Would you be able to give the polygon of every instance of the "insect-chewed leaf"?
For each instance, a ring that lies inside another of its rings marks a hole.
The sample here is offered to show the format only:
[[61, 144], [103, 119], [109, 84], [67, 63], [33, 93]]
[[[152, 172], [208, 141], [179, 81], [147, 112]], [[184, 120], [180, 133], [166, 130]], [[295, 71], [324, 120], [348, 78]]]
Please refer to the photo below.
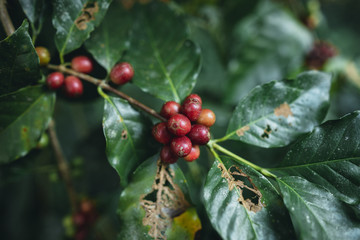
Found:
[[178, 216], [184, 214], [189, 206], [188, 197], [188, 192], [184, 177], [179, 167], [175, 164], [170, 166], [161, 162], [158, 158], [158, 156], [154, 156], [140, 165], [134, 173], [132, 180], [128, 187], [121, 194], [118, 212], [123, 225], [118, 239], [167, 239], [167, 235], [172, 235], [174, 231], [179, 231], [178, 233], [183, 236], [190, 236], [186, 229], [172, 228], [173, 221], [177, 220], [176, 227], [179, 223]]
[[354, 221], [353, 216], [349, 212], [347, 207], [333, 195], [318, 185], [312, 183], [302, 178], [293, 176], [291, 177], [285, 177], [278, 179], [280, 189], [284, 199], [285, 204], [288, 209], [297, 234], [300, 239], [360, 239], [360, 225], [359, 221]]
[[110, 4], [111, 0], [95, 0], [97, 1], [89, 0], [55, 0], [53, 3], [54, 16], [53, 14], [53, 24], [56, 30], [55, 42], [60, 55], [66, 54], [80, 47], [85, 40], [89, 37], [90, 33], [94, 30], [95, 26], [99, 25], [103, 18]]
[[223, 164], [219, 161], [215, 161], [208, 174], [204, 189], [204, 204], [212, 224], [222, 237], [224, 239], [279, 239], [293, 236], [293, 229], [290, 223], [290, 219], [288, 214], [284, 209], [281, 199], [276, 189], [270, 181], [258, 172], [249, 167], [235, 163], [229, 158], [225, 157], [221, 157]]
[[39, 65], [39, 60], [28, 32], [28, 22], [25, 20], [19, 28], [14, 33], [4, 40], [0, 42], [0, 50], [1, 54], [0, 63], [0, 77], [1, 81], [0, 88], [0, 95], [14, 91], [26, 86], [36, 83], [41, 77]]
[[25, 155], [33, 148], [35, 147], [48, 124], [52, 115], [55, 101], [55, 94], [43, 91], [43, 86], [33, 86], [24, 88], [6, 95], [0, 96], [0, 144], [1, 148], [0, 153], [0, 163], [7, 163]]
[[360, 139], [360, 110], [349, 114], [338, 120], [329, 121], [316, 128], [310, 133], [295, 143], [289, 150], [279, 168], [275, 169], [280, 174], [296, 176], [300, 176], [313, 183], [319, 184], [324, 187], [337, 197], [349, 204], [355, 204], [360, 202], [360, 149], [359, 145]]
[[128, 10], [124, 10], [118, 2], [113, 2], [110, 7], [100, 26], [96, 28], [89, 39], [85, 42], [85, 46], [97, 61], [106, 69], [108, 73], [110, 72], [112, 67], [120, 60], [125, 49], [129, 48], [129, 31], [131, 27], [132, 19], [132, 12]]
[[311, 49], [313, 40], [310, 32], [302, 25], [293, 18], [287, 11], [277, 4], [272, 1], [260, 1], [255, 13], [240, 21], [235, 28], [233, 36], [234, 42], [232, 45], [231, 58], [229, 66], [230, 79], [227, 88], [226, 96], [228, 101], [235, 103], [239, 101], [250, 90], [257, 85], [262, 84], [277, 79], [281, 79], [287, 76], [301, 67], [303, 63], [303, 57]]
[[133, 65], [135, 72], [133, 82], [143, 90], [165, 101], [174, 100], [178, 102], [190, 93], [194, 86], [201, 67], [201, 59], [200, 48], [187, 38], [189, 38], [188, 31], [184, 17], [164, 3], [155, 2], [134, 10], [134, 19], [130, 47], [124, 59]]
[[231, 139], [245, 142], [254, 145], [262, 147], [279, 147], [284, 146], [295, 140], [299, 135], [310, 131], [322, 121], [326, 114], [329, 100], [330, 80], [330, 75], [324, 73], [313, 71], [309, 71], [298, 75], [296, 79], [292, 80], [274, 81], [254, 88], [246, 97], [241, 100], [232, 115], [227, 131], [227, 137]]
[[115, 168], [119, 175], [123, 185], [126, 185], [128, 181], [128, 176], [141, 161], [152, 153], [151, 149], [148, 152], [148, 144], [147, 139], [151, 139], [150, 131], [147, 127], [151, 125], [150, 121], [137, 111], [130, 106], [129, 103], [122, 99], [109, 97], [105, 102], [103, 121], [103, 128], [106, 141], [106, 151], [109, 162]]

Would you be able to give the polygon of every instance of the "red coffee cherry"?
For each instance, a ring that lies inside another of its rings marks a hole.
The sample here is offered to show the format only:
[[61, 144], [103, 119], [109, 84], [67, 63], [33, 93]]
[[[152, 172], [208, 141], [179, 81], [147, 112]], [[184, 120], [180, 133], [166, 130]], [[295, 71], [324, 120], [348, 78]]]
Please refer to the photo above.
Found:
[[191, 152], [192, 146], [191, 140], [187, 137], [186, 136], [182, 136], [182, 137], [173, 138], [170, 145], [172, 151], [179, 157], [184, 157], [188, 155]]
[[168, 131], [167, 126], [165, 122], [160, 122], [154, 126], [152, 130], [152, 134], [156, 141], [157, 141], [163, 144], [168, 144], [170, 141], [172, 137], [171, 133]]
[[188, 134], [188, 136], [194, 144], [204, 145], [209, 142], [211, 136], [210, 135], [209, 129], [206, 126], [198, 124], [194, 124], [191, 129], [191, 130]]
[[120, 85], [124, 84], [128, 82], [133, 78], [134, 74], [134, 70], [131, 64], [130, 64], [126, 62], [122, 62], [115, 65], [112, 69], [110, 73], [110, 78], [113, 83]]
[[76, 71], [83, 73], [90, 73], [93, 69], [93, 64], [90, 58], [86, 56], [76, 56], [78, 57], [74, 57], [71, 62], [71, 68]]
[[181, 112], [188, 117], [190, 121], [196, 121], [198, 118], [201, 112], [202, 108], [201, 103], [195, 98], [187, 98], [183, 103], [181, 107]]
[[160, 155], [160, 159], [161, 157], [162, 162], [169, 163], [173, 163], [177, 162], [178, 158], [178, 156], [177, 156], [172, 152], [170, 147], [169, 145], [165, 145], [161, 150]]
[[47, 76], [46, 83], [49, 89], [55, 90], [60, 88], [64, 83], [64, 75], [60, 72], [55, 72], [51, 73]]
[[216, 121], [216, 117], [213, 111], [209, 109], [202, 109], [201, 113], [200, 114], [198, 120], [197, 118], [197, 123], [203, 125], [207, 127], [211, 127], [215, 122]]
[[65, 79], [65, 83], [64, 85], [66, 94], [70, 97], [76, 97], [82, 95], [83, 91], [83, 85], [79, 78], [78, 78], [74, 76], [67, 76]]
[[180, 104], [174, 101], [167, 101], [162, 107], [160, 113], [160, 115], [168, 119], [169, 118], [178, 113], [179, 113], [180, 109]]
[[37, 54], [39, 58], [40, 64], [40, 66], [44, 66], [48, 64], [49, 63], [51, 58], [50, 59], [50, 54], [47, 48], [40, 46], [35, 48]]
[[176, 114], [170, 118], [167, 122], [167, 127], [169, 131], [173, 134], [177, 136], [183, 136], [187, 134], [191, 129], [191, 123], [189, 119], [185, 116], [181, 114]]
[[79, 227], [80, 226], [84, 226], [86, 223], [86, 217], [84, 213], [80, 212], [76, 212], [72, 217], [72, 219], [75, 225]]
[[193, 102], [200, 102], [198, 103], [202, 104], [202, 100], [200, 96], [196, 94], [192, 94], [188, 95], [185, 99], [184, 102], [188, 100], [188, 99], [192, 99]]
[[198, 145], [193, 145], [191, 151], [188, 155], [184, 157], [184, 160], [188, 161], [186, 162], [191, 162], [199, 158], [200, 154], [200, 149]]

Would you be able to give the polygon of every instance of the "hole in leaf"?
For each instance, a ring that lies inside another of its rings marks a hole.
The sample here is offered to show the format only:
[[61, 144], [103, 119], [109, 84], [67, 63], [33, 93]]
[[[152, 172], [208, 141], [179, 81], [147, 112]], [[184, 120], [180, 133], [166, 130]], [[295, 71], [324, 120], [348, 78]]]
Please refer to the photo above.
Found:
[[97, 2], [92, 2], [94, 3], [89, 3], [85, 4], [83, 8], [80, 16], [75, 20], [75, 24], [76, 26], [79, 30], [83, 30], [87, 29], [87, 23], [93, 20], [95, 20], [95, 12], [96, 14], [99, 10], [99, 7]]
[[149, 235], [155, 239], [166, 239], [165, 231], [170, 227], [173, 218], [185, 212], [189, 205], [185, 198], [185, 197], [178, 185], [173, 182], [173, 178], [175, 177], [175, 173], [167, 164], [163, 164], [159, 158], [157, 165], [157, 173], [154, 180], [151, 192], [140, 197], [140, 204], [146, 213], [143, 219], [143, 226], [150, 226]]
[[238, 202], [249, 211], [257, 212], [261, 210], [263, 206], [261, 202], [262, 195], [261, 193], [252, 181], [250, 177], [246, 174], [238, 167], [234, 165], [227, 169], [223, 164], [219, 163], [218, 167], [222, 172], [222, 176], [227, 180], [230, 192], [231, 190], [236, 189], [239, 195]]
[[271, 134], [272, 130], [270, 126], [271, 125], [267, 125], [266, 129], [264, 129], [264, 133], [260, 136], [263, 138], [269, 138], [270, 134]]
[[121, 139], [126, 140], [128, 136], [128, 134], [127, 130], [122, 130], [121, 135]]

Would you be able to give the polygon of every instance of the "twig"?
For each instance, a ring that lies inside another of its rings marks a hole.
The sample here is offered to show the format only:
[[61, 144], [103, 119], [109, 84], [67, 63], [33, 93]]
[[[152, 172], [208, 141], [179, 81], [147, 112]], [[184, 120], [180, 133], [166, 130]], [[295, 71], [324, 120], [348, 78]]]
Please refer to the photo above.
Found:
[[139, 108], [162, 121], [166, 121], [166, 119], [160, 115], [153, 109], [143, 104], [135, 99], [116, 89], [112, 87], [105, 82], [99, 79], [93, 77], [86, 74], [80, 73], [71, 69], [64, 67], [66, 66], [60, 65], [56, 65], [48, 64], [47, 67], [54, 70], [73, 75], [78, 77], [95, 85], [99, 86], [103, 89], [113, 93], [118, 96], [126, 100], [131, 104]]
[[55, 129], [55, 123], [52, 119], [51, 121], [48, 128], [49, 137], [54, 150], [58, 168], [59, 171], [61, 176], [65, 183], [69, 198], [72, 209], [73, 212], [77, 212], [77, 195], [74, 187], [72, 181], [68, 164], [62, 151]]
[[8, 36], [12, 34], [15, 30], [15, 29], [11, 20], [8, 13], [6, 6], [6, 0], [0, 0], [0, 18], [5, 31], [7, 35]]

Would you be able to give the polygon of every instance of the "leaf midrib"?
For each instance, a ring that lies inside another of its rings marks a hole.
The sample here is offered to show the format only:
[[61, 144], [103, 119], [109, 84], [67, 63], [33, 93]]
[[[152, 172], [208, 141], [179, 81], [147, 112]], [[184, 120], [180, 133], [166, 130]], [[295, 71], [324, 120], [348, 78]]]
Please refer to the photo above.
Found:
[[17, 117], [16, 116], [15, 120], [10, 123], [10, 124], [0, 131], [0, 134], [7, 130], [9, 128], [18, 121], [26, 115], [30, 110], [31, 109], [41, 100], [42, 100], [45, 95], [45, 93], [44, 93], [40, 95], [39, 95], [37, 99], [30, 104], [28, 108]]
[[[174, 84], [173, 81], [167, 71], [160, 55], [159, 49], [157, 47], [154, 41], [153, 35], [149, 26], [149, 24], [146, 24], [146, 29], [150, 40], [150, 44], [153, 51], [155, 57], [159, 65], [169, 84], [169, 85], [174, 97], [174, 99], [176, 102], [180, 102], [180, 98], [177, 92]], [[148, 22], [147, 20], [146, 22]]]
[[317, 221], [323, 230], [323, 231], [327, 236], [327, 232], [323, 225], [322, 225], [320, 220], [318, 219], [316, 215], [310, 208], [306, 203], [306, 201], [296, 192], [294, 188], [293, 188], [289, 185], [283, 181], [279, 178], [278, 177], [278, 181], [282, 182], [285, 185], [295, 194], [298, 199], [300, 199], [309, 211], [314, 217]]
[[272, 171], [288, 169], [297, 168], [309, 167], [318, 165], [327, 164], [335, 163], [345, 161], [360, 160], [360, 155], [359, 157], [343, 158], [331, 160], [329, 160], [318, 162], [306, 164], [297, 165], [281, 167], [276, 168], [272, 168], [268, 169], [268, 170]]

